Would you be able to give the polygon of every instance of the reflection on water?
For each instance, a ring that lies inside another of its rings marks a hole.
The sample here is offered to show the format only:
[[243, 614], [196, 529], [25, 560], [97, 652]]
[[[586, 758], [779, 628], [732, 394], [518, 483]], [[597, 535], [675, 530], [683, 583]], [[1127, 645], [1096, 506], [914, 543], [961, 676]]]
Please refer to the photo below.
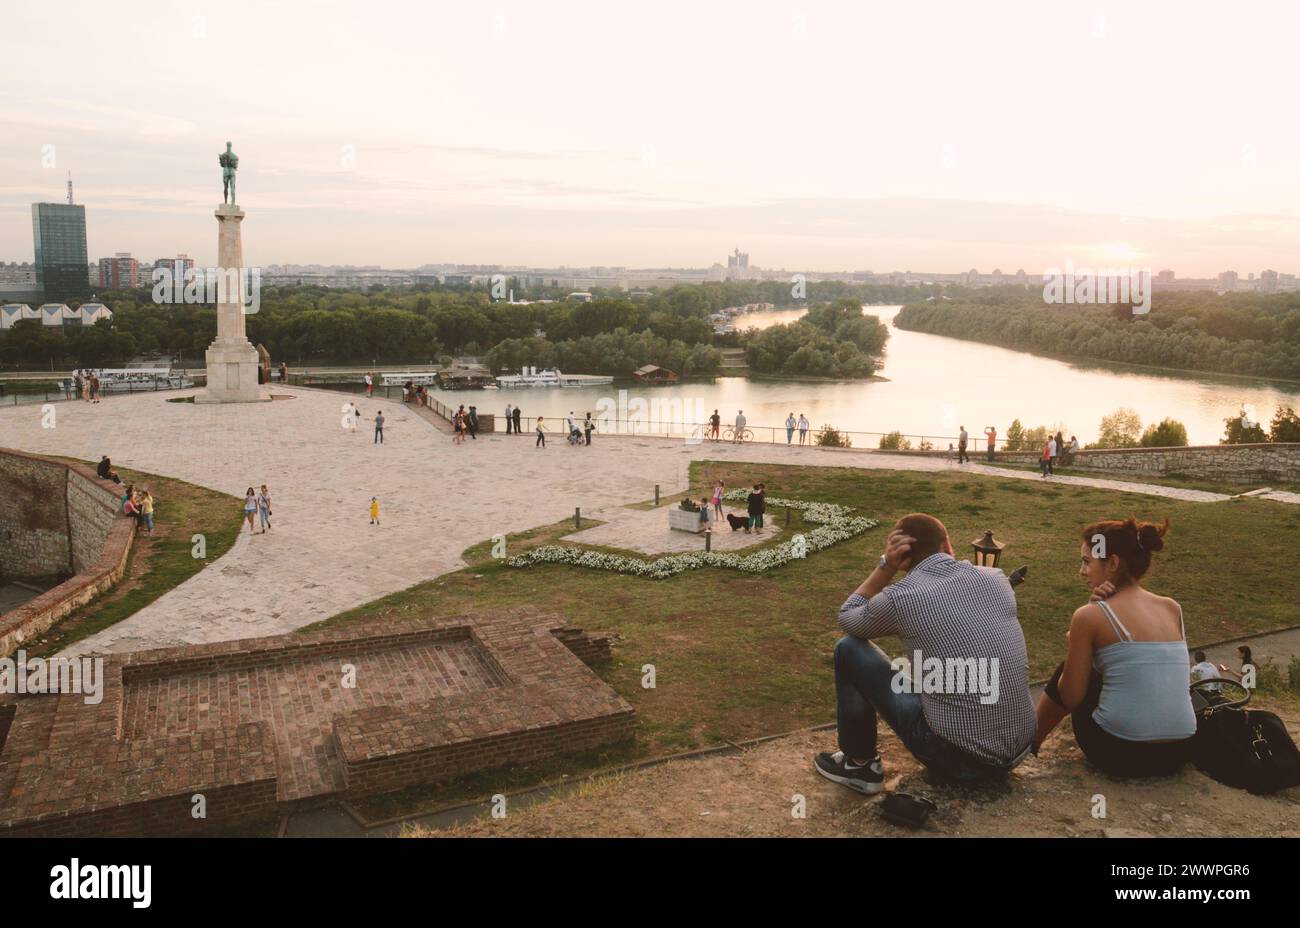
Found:
[[[1072, 364], [978, 343], [897, 329], [892, 325], [882, 374], [888, 381], [819, 383], [750, 380], [737, 377], [651, 388], [631, 382], [592, 388], [543, 388], [457, 392], [440, 397], [445, 402], [473, 402], [484, 412], [502, 413], [507, 403], [520, 405], [526, 417], [597, 414], [601, 401], [616, 403], [620, 387], [635, 397], [682, 402], [689, 409], [718, 410], [726, 424], [742, 409], [750, 426], [780, 427], [790, 413], [806, 415], [815, 429], [826, 424], [852, 431], [878, 433], [893, 431], [941, 438], [954, 437], [963, 424], [975, 439], [991, 424], [1003, 435], [1015, 417], [1027, 427], [1047, 425], [1087, 442], [1095, 439], [1101, 416], [1125, 405], [1137, 411], [1145, 425], [1170, 416], [1186, 425], [1191, 444], [1215, 444], [1224, 432], [1224, 420], [1249, 403], [1266, 425], [1276, 405], [1300, 406], [1300, 387], [1205, 376], [1181, 376]], [[789, 310], [741, 317], [738, 327], [764, 327], [796, 320], [804, 310]], [[899, 306], [868, 306], [863, 311], [891, 324]]]

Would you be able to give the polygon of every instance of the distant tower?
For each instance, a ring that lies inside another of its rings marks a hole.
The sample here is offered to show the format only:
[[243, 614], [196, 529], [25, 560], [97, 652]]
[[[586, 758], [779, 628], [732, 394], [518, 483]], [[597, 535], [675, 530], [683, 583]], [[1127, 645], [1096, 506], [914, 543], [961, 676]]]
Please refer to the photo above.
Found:
[[71, 177], [71, 171], [68, 172], [67, 191], [67, 201], [69, 205], [74, 205], [73, 194], [73, 187]]

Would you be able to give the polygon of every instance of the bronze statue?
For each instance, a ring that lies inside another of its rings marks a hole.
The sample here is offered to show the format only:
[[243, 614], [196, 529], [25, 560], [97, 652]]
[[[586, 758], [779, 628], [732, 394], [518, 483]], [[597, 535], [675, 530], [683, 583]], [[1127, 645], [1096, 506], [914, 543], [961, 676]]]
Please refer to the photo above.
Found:
[[226, 151], [219, 155], [218, 161], [223, 170], [222, 174], [223, 180], [223, 203], [235, 204], [235, 177], [239, 159], [232, 149], [228, 140]]

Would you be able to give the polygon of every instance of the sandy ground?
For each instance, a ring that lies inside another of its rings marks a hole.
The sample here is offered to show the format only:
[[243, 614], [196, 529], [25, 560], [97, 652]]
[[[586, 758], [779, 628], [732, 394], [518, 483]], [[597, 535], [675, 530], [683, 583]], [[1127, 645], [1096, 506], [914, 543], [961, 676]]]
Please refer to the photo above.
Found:
[[[748, 749], [742, 754], [679, 761], [599, 780], [568, 795], [493, 819], [433, 834], [481, 836], [1061, 836], [1210, 836], [1255, 835], [1300, 837], [1300, 787], [1266, 798], [1218, 784], [1190, 766], [1174, 778], [1116, 780], [1090, 769], [1076, 747], [1067, 725], [1050, 739], [1039, 757], [1031, 757], [999, 787], [964, 788], [932, 784], [890, 732], [879, 743], [886, 770], [886, 790], [925, 794], [939, 805], [924, 830], [914, 831], [889, 823], [879, 813], [880, 796], [866, 798], [818, 776], [810, 765], [815, 752], [835, 750], [833, 731], [792, 734]], [[1105, 798], [1105, 818], [1093, 817], [1098, 795]], [[1293, 737], [1300, 737], [1300, 719], [1287, 719]], [[805, 818], [793, 815], [799, 796], [804, 797]]]

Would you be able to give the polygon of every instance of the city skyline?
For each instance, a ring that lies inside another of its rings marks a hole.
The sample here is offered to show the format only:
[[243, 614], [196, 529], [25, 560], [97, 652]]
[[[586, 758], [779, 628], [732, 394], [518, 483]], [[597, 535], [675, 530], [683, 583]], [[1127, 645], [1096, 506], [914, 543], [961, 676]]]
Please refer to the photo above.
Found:
[[[206, 265], [215, 258], [208, 226], [220, 193], [216, 156], [229, 138], [240, 155], [240, 204], [257, 213], [245, 246], [259, 264], [310, 263], [414, 267], [425, 263], [653, 267], [692, 267], [741, 243], [764, 266], [816, 271], [993, 268], [1033, 272], [1067, 262], [1176, 268], [1180, 276], [1213, 277], [1226, 268], [1286, 270], [1300, 243], [1299, 126], [1285, 117], [1287, 70], [1300, 10], [1271, 11], [1267, 30], [1251, 17], [1173, 17], [1171, 5], [1081, 13], [1020, 4], [997, 16], [947, 4], [944, 31], [929, 27], [935, 11], [837, 9], [828, 4], [728, 4], [707, 10], [669, 3], [653, 21], [583, 3], [551, 16], [513, 2], [497, 12], [355, 9], [327, 3], [309, 18], [275, 5], [245, 16], [238, 2], [220, 17], [174, 7], [148, 18], [110, 18], [33, 8], [12, 11], [10, 86], [0, 93], [0, 117], [11, 129], [0, 151], [0, 257], [27, 261], [32, 247], [23, 220], [33, 202], [61, 202], [67, 170], [87, 206], [91, 255], [187, 253]], [[70, 45], [130, 49], [87, 86], [84, 70], [49, 68], [41, 51], [52, 34]], [[241, 65], [210, 83], [201, 64], [238, 41]], [[927, 35], [927, 56], [887, 37]]]

